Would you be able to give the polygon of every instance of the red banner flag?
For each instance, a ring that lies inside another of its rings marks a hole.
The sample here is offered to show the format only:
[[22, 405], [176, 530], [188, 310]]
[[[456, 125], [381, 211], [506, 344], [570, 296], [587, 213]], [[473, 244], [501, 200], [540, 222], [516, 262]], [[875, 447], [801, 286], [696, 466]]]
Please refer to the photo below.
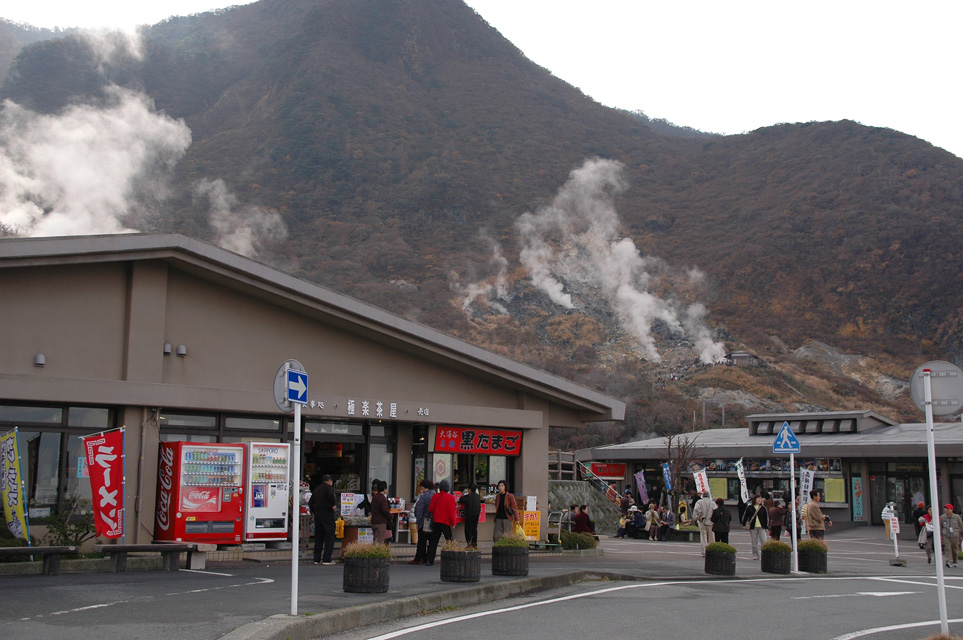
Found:
[[123, 533], [124, 493], [124, 438], [123, 429], [88, 437], [83, 439], [91, 488], [97, 535], [109, 538], [120, 538]]

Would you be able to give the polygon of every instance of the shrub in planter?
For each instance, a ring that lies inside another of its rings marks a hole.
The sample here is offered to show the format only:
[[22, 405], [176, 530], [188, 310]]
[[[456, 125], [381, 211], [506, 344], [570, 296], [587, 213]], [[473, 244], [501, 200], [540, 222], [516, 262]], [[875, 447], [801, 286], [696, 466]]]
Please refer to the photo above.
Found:
[[799, 570], [811, 573], [827, 573], [828, 569], [828, 546], [821, 540], [810, 539], [798, 543], [797, 548], [798, 554]]
[[763, 572], [779, 574], [789, 574], [791, 570], [792, 548], [789, 544], [784, 543], [780, 541], [771, 540], [762, 545], [761, 569]]
[[492, 575], [525, 576], [529, 574], [529, 548], [527, 539], [523, 536], [513, 535], [506, 535], [494, 543], [492, 549]]
[[560, 544], [564, 550], [596, 549], [598, 542], [592, 534], [582, 533], [575, 533], [562, 531], [560, 535]]
[[480, 582], [481, 564], [481, 553], [477, 548], [463, 545], [451, 540], [446, 542], [441, 551], [441, 580], [448, 582]]
[[388, 591], [391, 554], [390, 548], [387, 544], [375, 543], [354, 543], [346, 546], [343, 555], [344, 563], [343, 588], [344, 592], [359, 593], [383, 593]]
[[737, 550], [729, 544], [719, 542], [715, 542], [707, 545], [705, 555], [705, 573], [713, 575], [724, 575], [728, 576], [735, 575], [735, 563]]

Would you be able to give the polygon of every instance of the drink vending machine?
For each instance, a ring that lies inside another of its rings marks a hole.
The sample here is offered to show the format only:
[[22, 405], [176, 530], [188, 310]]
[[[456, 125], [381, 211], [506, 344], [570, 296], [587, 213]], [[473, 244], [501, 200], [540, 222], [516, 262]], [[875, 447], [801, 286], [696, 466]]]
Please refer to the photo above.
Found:
[[201, 542], [219, 544], [241, 544], [243, 531], [245, 448], [244, 444], [195, 444], [184, 442], [161, 442], [159, 449], [157, 498], [154, 539], [159, 540]]
[[247, 472], [248, 483], [245, 504], [244, 540], [286, 540], [288, 536], [288, 515], [290, 511], [290, 445], [285, 443], [248, 443]]

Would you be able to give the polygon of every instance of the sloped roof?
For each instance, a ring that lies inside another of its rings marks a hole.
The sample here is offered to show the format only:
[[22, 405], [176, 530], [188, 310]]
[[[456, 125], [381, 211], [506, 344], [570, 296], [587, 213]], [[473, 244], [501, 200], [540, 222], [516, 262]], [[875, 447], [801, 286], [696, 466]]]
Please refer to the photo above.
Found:
[[565, 379], [508, 359], [360, 301], [294, 277], [269, 266], [198, 240], [175, 234], [122, 234], [116, 235], [43, 238], [0, 238], [0, 268], [145, 260], [162, 260], [194, 275], [266, 300], [353, 333], [429, 360], [469, 371], [473, 376], [545, 398], [556, 404], [576, 410], [584, 421], [624, 420], [626, 406], [623, 402]]
[[[749, 421], [765, 418], [764, 422], [777, 422], [780, 428], [784, 421], [805, 425], [821, 421], [866, 419], [873, 426], [861, 430], [833, 431], [807, 431], [793, 430], [800, 442], [800, 456], [824, 458], [890, 458], [897, 459], [927, 457], [926, 423], [898, 423], [873, 412], [860, 412], [840, 412], [756, 415], [747, 417]], [[744, 428], [725, 429], [712, 429], [681, 434], [701, 447], [705, 458], [788, 458], [786, 454], [776, 455], [771, 452], [777, 432], [755, 434]], [[667, 460], [666, 437], [655, 438], [582, 450], [576, 453], [579, 460], [615, 461], [620, 460]], [[934, 437], [937, 457], [963, 457], [963, 426], [960, 422], [934, 423]]]

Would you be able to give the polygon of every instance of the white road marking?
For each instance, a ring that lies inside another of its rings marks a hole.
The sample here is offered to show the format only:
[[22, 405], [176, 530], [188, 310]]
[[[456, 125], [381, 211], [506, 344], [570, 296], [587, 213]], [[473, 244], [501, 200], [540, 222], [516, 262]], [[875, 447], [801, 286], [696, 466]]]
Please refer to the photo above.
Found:
[[188, 572], [200, 574], [205, 575], [211, 575], [228, 577], [232, 577], [233, 574], [213, 572], [214, 571], [183, 569], [179, 569], [179, 571], [184, 572]]
[[[831, 640], [853, 640], [861, 637], [878, 633], [901, 630], [940, 625], [942, 621], [936, 620], [931, 621], [927, 621], [882, 627], [852, 632], [834, 638]], [[947, 623], [958, 623], [963, 622], [963, 619], [950, 619]]]
[[818, 599], [843, 598], [850, 597], [864, 597], [868, 596], [873, 597], [882, 597], [902, 595], [910, 595], [920, 592], [909, 591], [904, 592], [859, 592], [848, 594], [834, 594], [810, 596], [791, 597], [795, 600]]
[[[872, 578], [872, 579], [885, 582], [919, 585], [933, 587], [938, 585], [934, 582], [924, 582], [906, 579], [890, 578]], [[963, 589], [963, 586], [947, 584], [945, 584], [945, 588], [958, 589]], [[932, 576], [931, 579], [936, 581], [936, 576]]]

